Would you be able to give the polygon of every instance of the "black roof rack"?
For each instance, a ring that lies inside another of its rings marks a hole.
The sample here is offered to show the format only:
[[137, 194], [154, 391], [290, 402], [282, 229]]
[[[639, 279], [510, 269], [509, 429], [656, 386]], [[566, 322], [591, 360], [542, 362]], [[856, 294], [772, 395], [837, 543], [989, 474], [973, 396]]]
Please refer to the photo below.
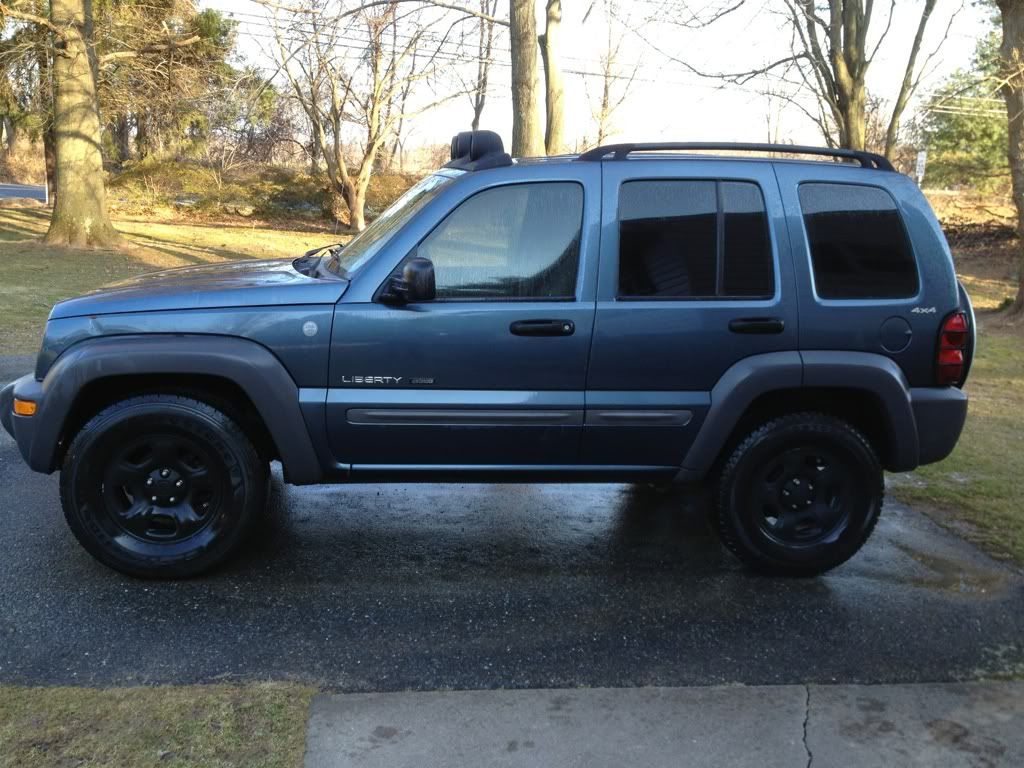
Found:
[[891, 171], [895, 170], [890, 161], [881, 155], [864, 151], [807, 146], [763, 143], [694, 142], [669, 142], [665, 143], [629, 143], [605, 145], [587, 151], [579, 155], [578, 161], [624, 160], [633, 152], [690, 150], [695, 151], [718, 150], [815, 155], [858, 161], [863, 168]]

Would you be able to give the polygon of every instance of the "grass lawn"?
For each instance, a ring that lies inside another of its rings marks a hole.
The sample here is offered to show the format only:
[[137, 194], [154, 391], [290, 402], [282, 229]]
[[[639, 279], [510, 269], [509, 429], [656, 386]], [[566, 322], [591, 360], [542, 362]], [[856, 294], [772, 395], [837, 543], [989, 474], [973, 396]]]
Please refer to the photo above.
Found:
[[255, 768], [300, 768], [304, 757], [305, 724], [313, 689], [295, 684], [270, 683], [242, 686], [219, 685], [142, 687], [100, 690], [62, 687], [44, 688], [0, 686], [0, 768], [51, 768], [58, 766], [121, 768], [166, 768], [240, 766]]
[[966, 389], [970, 397], [969, 414], [963, 435], [952, 455], [943, 462], [919, 468], [916, 472], [890, 477], [893, 494], [899, 499], [921, 504], [934, 519], [975, 541], [994, 554], [1005, 556], [1024, 566], [1024, 495], [1021, 491], [1021, 479], [1024, 475], [1024, 333], [1019, 329], [1000, 329], [984, 330], [979, 340], [979, 348]]
[[238, 223], [218, 224], [117, 220], [114, 225], [126, 235], [132, 247], [122, 252], [95, 250], [54, 250], [38, 242], [48, 226], [48, 212], [45, 208], [0, 208], [0, 309], [5, 322], [4, 337], [0, 344], [0, 354], [37, 352], [41, 333], [50, 309], [56, 302], [125, 277], [161, 269], [232, 259], [297, 256], [310, 248], [340, 240], [330, 229], [297, 231], [256, 227]]

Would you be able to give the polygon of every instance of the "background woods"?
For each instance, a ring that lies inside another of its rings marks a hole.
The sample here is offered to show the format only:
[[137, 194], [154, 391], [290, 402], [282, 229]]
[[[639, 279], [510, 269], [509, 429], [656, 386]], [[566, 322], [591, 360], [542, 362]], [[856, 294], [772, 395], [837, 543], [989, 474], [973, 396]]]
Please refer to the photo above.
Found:
[[[577, 151], [624, 136], [646, 139], [644, 115], [670, 125], [666, 115], [700, 114], [710, 94], [735, 93], [748, 102], [733, 138], [759, 141], [767, 124], [769, 139], [868, 149], [882, 153], [910, 172], [919, 151], [928, 151], [925, 186], [975, 192], [1024, 204], [1024, 99], [1020, 74], [1024, 13], [1019, 2], [820, 0], [633, 0], [243, 0], [0, 0], [0, 178], [37, 183], [47, 177], [55, 204], [46, 239], [53, 244], [104, 246], [121, 244], [107, 214], [108, 194], [117, 210], [141, 213], [306, 217], [360, 229], [421, 174], [446, 160], [445, 136], [464, 128], [499, 127], [518, 156]], [[970, 54], [953, 61], [948, 52], [968, 16], [988, 21]], [[1007, 224], [1024, 227], [1014, 208], [988, 205]], [[692, 127], [663, 138], [721, 138], [713, 128], [697, 136]]]

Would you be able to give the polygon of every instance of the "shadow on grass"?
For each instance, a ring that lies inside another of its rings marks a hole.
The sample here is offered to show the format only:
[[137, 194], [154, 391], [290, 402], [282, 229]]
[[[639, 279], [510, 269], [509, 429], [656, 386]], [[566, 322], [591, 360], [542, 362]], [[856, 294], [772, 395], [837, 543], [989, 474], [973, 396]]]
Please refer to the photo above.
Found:
[[[128, 233], [124, 233], [133, 244], [181, 258], [192, 263], [205, 263], [218, 260], [234, 260], [254, 258], [256, 256], [246, 253], [221, 247], [197, 244], [193, 245], [184, 244], [171, 238], [156, 236], [148, 233], [135, 235]], [[207, 254], [216, 258], [202, 259], [199, 254]]]

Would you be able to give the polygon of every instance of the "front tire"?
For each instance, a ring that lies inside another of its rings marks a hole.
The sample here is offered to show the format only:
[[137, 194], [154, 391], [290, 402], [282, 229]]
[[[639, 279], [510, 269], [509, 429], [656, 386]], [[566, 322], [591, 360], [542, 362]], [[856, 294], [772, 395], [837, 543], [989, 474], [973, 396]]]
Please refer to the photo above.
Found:
[[65, 455], [60, 482], [62, 507], [69, 527], [82, 546], [100, 562], [123, 573], [141, 578], [184, 578], [207, 571], [227, 559], [242, 542], [265, 503], [268, 469], [240, 427], [222, 412], [205, 403], [183, 396], [158, 394], [137, 397], [114, 404], [96, 415], [78, 432]]
[[884, 493], [882, 467], [872, 447], [865, 436], [845, 421], [820, 413], [790, 414], [769, 422], [752, 432], [736, 447], [722, 470], [717, 493], [716, 521], [721, 540], [740, 560], [757, 571], [790, 576], [813, 576], [832, 569], [852, 557], [868, 539], [879, 517]]

